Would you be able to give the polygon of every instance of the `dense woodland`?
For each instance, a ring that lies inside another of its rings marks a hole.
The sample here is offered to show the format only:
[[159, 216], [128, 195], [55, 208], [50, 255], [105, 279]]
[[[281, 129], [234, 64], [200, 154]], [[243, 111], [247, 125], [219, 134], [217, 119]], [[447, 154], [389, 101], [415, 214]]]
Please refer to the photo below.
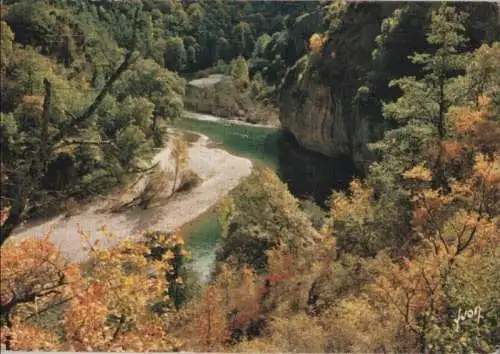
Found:
[[[1, 4], [1, 229], [1, 346], [11, 350], [302, 352], [493, 352], [500, 344], [500, 56], [498, 8], [494, 4], [297, 2], [255, 2], [147, 0], [141, 1], [10, 1]], [[64, 258], [57, 248], [44, 239], [25, 238], [17, 243], [9, 235], [25, 220], [50, 212], [57, 213], [69, 199], [83, 201], [91, 195], [104, 194], [146, 169], [155, 149], [165, 143], [165, 128], [182, 116], [186, 78], [220, 70], [233, 76], [239, 89], [251, 91], [257, 101], [275, 104], [281, 90], [287, 90], [286, 74], [305, 64], [336, 88], [356, 89], [352, 102], [362, 101], [379, 126], [368, 148], [374, 156], [364, 178], [352, 180], [348, 189], [332, 192], [327, 217], [318, 216], [296, 199], [273, 171], [259, 167], [219, 206], [219, 220], [224, 234], [210, 283], [201, 284], [186, 270], [190, 257], [180, 236], [152, 229], [141, 243], [126, 241], [111, 249], [102, 248], [83, 233], [91, 259], [83, 265]], [[367, 37], [376, 49], [367, 53], [362, 46]], [[363, 21], [374, 15], [378, 21]]]

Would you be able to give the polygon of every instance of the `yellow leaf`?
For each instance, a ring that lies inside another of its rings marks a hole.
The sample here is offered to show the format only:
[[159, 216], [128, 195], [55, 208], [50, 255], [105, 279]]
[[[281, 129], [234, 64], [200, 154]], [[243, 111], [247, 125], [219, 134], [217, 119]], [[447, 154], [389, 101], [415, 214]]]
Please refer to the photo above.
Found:
[[309, 42], [309, 44], [311, 51], [316, 52], [322, 51], [321, 50], [322, 48], [326, 40], [327, 39], [319, 34], [315, 33], [310, 37]]
[[170, 260], [175, 258], [175, 254], [171, 251], [169, 250], [163, 255], [163, 259], [166, 260]]
[[432, 179], [432, 175], [431, 171], [422, 165], [417, 165], [403, 174], [404, 179], [413, 179], [425, 181], [431, 181]]

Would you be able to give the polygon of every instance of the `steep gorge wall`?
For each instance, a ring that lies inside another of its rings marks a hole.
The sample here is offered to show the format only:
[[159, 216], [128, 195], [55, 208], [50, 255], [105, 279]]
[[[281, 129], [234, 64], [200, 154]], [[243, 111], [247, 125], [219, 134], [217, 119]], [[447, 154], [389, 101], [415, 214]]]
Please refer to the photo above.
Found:
[[342, 95], [336, 95], [331, 86], [321, 82], [308, 65], [308, 60], [304, 60], [289, 71], [285, 83], [287, 88], [282, 91], [280, 98], [280, 120], [283, 128], [292, 134], [302, 147], [331, 157], [350, 155], [358, 168], [363, 169], [364, 161], [369, 154], [366, 145], [370, 138], [370, 134], [372, 130], [368, 119], [362, 119], [359, 108], [352, 111], [349, 102], [343, 99]]
[[[309, 53], [288, 70], [281, 86], [279, 102], [281, 126], [293, 135], [302, 147], [331, 157], [348, 156], [360, 170], [365, 171], [375, 157], [367, 147], [368, 143], [377, 140], [392, 123], [384, 120], [381, 113], [381, 102], [395, 99], [399, 94], [398, 90], [388, 87], [390, 80], [403, 76], [421, 76], [421, 68], [411, 63], [408, 57], [414, 53], [430, 50], [424, 36], [430, 20], [431, 12], [439, 3], [366, 3], [354, 5], [348, 5], [345, 10], [326, 18], [332, 23], [327, 33], [328, 39], [321, 53]], [[468, 12], [467, 36], [471, 38], [468, 49], [476, 48], [484, 41], [491, 42], [500, 38], [495, 3], [455, 4], [460, 10]]]
[[280, 119], [283, 128], [292, 134], [303, 147], [330, 157], [349, 156], [360, 170], [364, 170], [371, 157], [366, 144], [375, 137], [373, 125], [377, 123], [374, 119], [373, 110], [366, 109], [371, 105], [376, 107], [378, 103], [373, 104], [368, 97], [363, 97], [357, 93], [359, 87], [363, 86], [368, 72], [372, 69], [372, 54], [375, 44], [375, 37], [379, 33], [383, 11], [388, 16], [394, 7], [371, 6], [349, 7], [342, 17], [340, 26], [335, 29], [335, 33], [329, 33], [329, 39], [321, 53], [311, 53], [302, 58], [288, 71], [281, 87], [280, 96]]

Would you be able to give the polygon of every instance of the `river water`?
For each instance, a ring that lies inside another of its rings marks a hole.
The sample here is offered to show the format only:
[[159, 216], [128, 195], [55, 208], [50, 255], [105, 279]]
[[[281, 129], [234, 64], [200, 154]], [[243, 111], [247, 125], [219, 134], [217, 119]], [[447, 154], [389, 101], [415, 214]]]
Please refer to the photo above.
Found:
[[[333, 189], [345, 189], [352, 177], [357, 173], [351, 161], [347, 157], [330, 158], [301, 148], [292, 137], [275, 128], [271, 128], [231, 124], [212, 116], [204, 115], [205, 120], [192, 119], [186, 118], [176, 122], [175, 127], [183, 130], [201, 133], [209, 137], [223, 148], [235, 155], [251, 159], [255, 166], [262, 165], [272, 168], [288, 186], [293, 195], [300, 198], [311, 198], [321, 206], [326, 207], [326, 202]], [[209, 275], [214, 259], [217, 243], [221, 236], [221, 232], [217, 220], [216, 208], [213, 208], [185, 226], [181, 231], [193, 256], [193, 269], [205, 278]]]
[[[185, 118], [176, 122], [174, 127], [183, 130], [201, 133], [209, 137], [227, 151], [235, 155], [251, 159], [254, 165], [265, 165], [277, 171], [279, 165], [279, 140], [282, 134], [278, 129], [231, 124], [215, 120], [198, 120]], [[215, 253], [221, 234], [217, 218], [216, 208], [212, 208], [181, 229], [181, 233], [187, 241], [187, 245], [192, 254], [192, 267], [201, 277], [206, 279], [209, 275], [213, 263], [215, 259]]]

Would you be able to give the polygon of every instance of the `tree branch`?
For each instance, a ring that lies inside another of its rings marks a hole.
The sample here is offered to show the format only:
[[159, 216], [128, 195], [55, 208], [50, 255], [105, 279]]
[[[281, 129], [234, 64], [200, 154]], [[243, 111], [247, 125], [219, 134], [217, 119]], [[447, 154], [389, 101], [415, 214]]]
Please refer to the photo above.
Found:
[[[33, 161], [30, 164], [34, 171], [36, 180], [24, 189], [14, 201], [8, 218], [0, 228], [0, 248], [18, 225], [21, 224], [27, 204], [28, 197], [36, 190], [40, 183], [50, 151], [54, 149], [56, 144], [62, 140], [68, 133], [67, 129], [61, 129], [54, 137], [49, 137], [48, 132], [48, 123], [50, 118], [51, 104], [51, 83], [46, 79], [44, 80], [45, 92], [45, 97], [43, 111], [42, 132], [40, 136], [42, 141], [38, 156], [39, 162]], [[134, 20], [134, 37], [132, 45], [128, 51], [122, 63], [111, 76], [90, 106], [86, 109], [84, 113], [76, 117], [70, 113], [72, 119], [68, 125], [72, 130], [76, 130], [92, 116], [123, 72], [126, 71], [134, 60], [133, 56], [136, 46], [138, 37], [137, 32], [141, 6], [138, 6], [135, 13]]]
[[78, 125], [88, 119], [97, 109], [104, 98], [111, 89], [112, 86], [118, 79], [125, 70], [127, 70], [130, 65], [133, 61], [132, 56], [135, 50], [137, 42], [137, 27], [139, 16], [140, 11], [140, 7], [137, 7], [134, 17], [134, 37], [133, 41], [132, 46], [127, 53], [122, 63], [106, 83], [94, 101], [83, 114], [76, 119], [72, 124]]
[[152, 170], [158, 166], [160, 162], [158, 160], [158, 162], [149, 167], [144, 168], [140, 169], [140, 168], [130, 170], [130, 172], [135, 173], [144, 173], [148, 172]]
[[111, 144], [111, 141], [105, 140], [100, 141], [84, 140], [73, 140], [63, 139], [61, 143], [57, 146], [54, 148], [60, 148], [65, 146], [74, 145], [98, 145]]
[[[139, 16], [141, 7], [137, 7], [134, 18], [134, 39], [132, 45], [121, 64], [111, 76], [99, 93], [90, 106], [86, 109], [84, 113], [79, 116], [73, 118], [70, 125], [73, 130], [78, 128], [90, 118], [96, 111], [104, 99], [111, 89], [113, 85], [119, 78], [124, 71], [126, 71], [136, 58], [133, 58], [133, 54], [135, 50], [137, 41], [137, 29]], [[66, 132], [61, 131], [55, 136], [55, 141], [61, 140]]]
[[27, 316], [25, 320], [28, 320], [34, 317], [44, 313], [60, 305], [62, 305], [72, 300], [74, 298], [70, 297], [57, 302], [53, 303], [49, 305], [43, 309], [32, 314], [28, 316]]

